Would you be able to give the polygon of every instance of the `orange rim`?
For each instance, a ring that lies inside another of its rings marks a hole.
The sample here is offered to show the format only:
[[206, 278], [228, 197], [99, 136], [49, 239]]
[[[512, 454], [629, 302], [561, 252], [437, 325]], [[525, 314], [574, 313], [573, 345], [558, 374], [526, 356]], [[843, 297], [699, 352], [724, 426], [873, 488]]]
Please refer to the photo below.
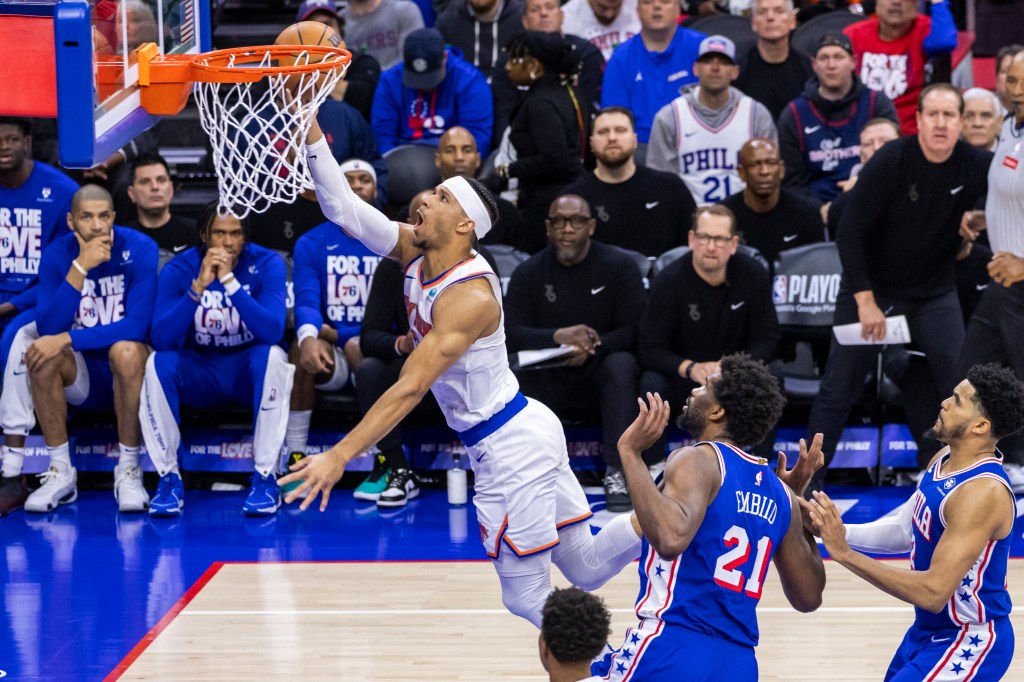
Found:
[[[225, 49], [194, 55], [191, 61], [192, 70], [195, 76], [193, 80], [204, 82], [244, 82], [274, 75], [296, 75], [337, 69], [350, 64], [351, 54], [346, 50], [329, 46], [297, 45], [275, 45]], [[323, 60], [306, 64], [268, 67], [250, 67], [238, 68], [242, 65], [262, 62], [268, 55], [274, 60], [297, 56], [303, 52], [338, 57], [334, 60]]]
[[[351, 61], [351, 53], [344, 49], [317, 45], [275, 45], [225, 49], [194, 55], [160, 55], [155, 44], [145, 44], [138, 49], [139, 81], [142, 105], [149, 113], [159, 115], [172, 115], [181, 111], [187, 102], [193, 82], [216, 83], [235, 83], [256, 82], [268, 76], [299, 75], [347, 68]], [[262, 63], [268, 56], [274, 60], [298, 56], [303, 53], [324, 55], [322, 61], [295, 65], [251, 67], [247, 64]], [[331, 55], [338, 59], [326, 59]]]

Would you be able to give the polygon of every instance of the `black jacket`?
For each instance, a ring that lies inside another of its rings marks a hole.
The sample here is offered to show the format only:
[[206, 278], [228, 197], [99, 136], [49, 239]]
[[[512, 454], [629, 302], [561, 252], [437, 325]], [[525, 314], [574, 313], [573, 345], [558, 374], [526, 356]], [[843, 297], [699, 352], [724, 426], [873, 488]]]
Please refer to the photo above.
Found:
[[638, 358], [642, 367], [673, 377], [677, 376], [679, 366], [686, 358], [698, 362], [717, 361], [724, 355], [744, 350], [754, 357], [768, 362], [774, 358], [780, 337], [775, 309], [772, 303], [771, 288], [768, 272], [754, 259], [739, 253], [732, 256], [727, 266], [726, 283], [716, 287], [709, 286], [695, 271], [692, 252], [688, 252], [659, 273], [653, 281], [647, 306], [640, 323]]
[[591, 241], [590, 250], [582, 262], [572, 267], [563, 266], [557, 259], [554, 248], [550, 245], [520, 265], [512, 275], [505, 298], [507, 344], [510, 351], [551, 348], [555, 346], [553, 335], [558, 328], [587, 324], [601, 335], [598, 356], [617, 351], [634, 351], [639, 319], [643, 309], [645, 294], [641, 275], [633, 259], [617, 248]]

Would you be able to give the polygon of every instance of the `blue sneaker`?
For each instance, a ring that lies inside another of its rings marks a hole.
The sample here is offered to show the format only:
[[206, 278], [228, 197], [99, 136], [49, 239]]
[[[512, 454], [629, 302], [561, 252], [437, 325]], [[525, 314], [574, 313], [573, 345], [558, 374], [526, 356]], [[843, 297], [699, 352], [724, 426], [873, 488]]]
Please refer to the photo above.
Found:
[[159, 517], [176, 517], [181, 515], [183, 509], [184, 487], [180, 475], [172, 472], [160, 477], [156, 493], [150, 502], [149, 509], [150, 516]]
[[252, 478], [252, 485], [243, 506], [243, 513], [251, 516], [275, 514], [281, 505], [281, 492], [273, 473], [264, 476], [256, 472]]

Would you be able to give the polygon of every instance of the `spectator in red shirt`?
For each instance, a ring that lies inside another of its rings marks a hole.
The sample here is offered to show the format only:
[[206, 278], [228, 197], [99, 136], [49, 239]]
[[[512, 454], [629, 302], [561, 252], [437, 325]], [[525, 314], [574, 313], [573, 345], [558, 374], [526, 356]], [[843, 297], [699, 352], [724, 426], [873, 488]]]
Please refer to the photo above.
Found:
[[931, 17], [918, 15], [917, 0], [877, 0], [876, 13], [870, 19], [847, 26], [843, 31], [851, 38], [861, 80], [868, 88], [885, 93], [895, 103], [903, 134], [917, 134], [916, 109], [918, 97], [925, 85], [925, 67], [930, 56], [951, 52], [957, 45], [956, 27], [946, 0], [931, 0]]

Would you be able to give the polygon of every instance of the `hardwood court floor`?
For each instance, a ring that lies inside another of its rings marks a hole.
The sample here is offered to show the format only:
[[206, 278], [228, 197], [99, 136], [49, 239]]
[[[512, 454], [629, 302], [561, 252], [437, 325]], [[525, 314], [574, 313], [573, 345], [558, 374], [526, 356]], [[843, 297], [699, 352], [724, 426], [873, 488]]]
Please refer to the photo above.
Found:
[[[491, 680], [536, 681], [547, 680], [537, 659], [537, 631], [528, 623], [505, 612], [501, 604], [497, 579], [489, 562], [403, 562], [378, 563], [243, 563], [215, 565], [151, 634], [123, 663], [123, 680], [360, 680], [385, 682], [439, 680], [483, 682]], [[772, 568], [759, 609], [761, 643], [757, 650], [762, 680], [881, 680], [893, 652], [913, 618], [912, 608], [867, 585], [837, 564], [826, 561], [828, 580], [823, 607], [811, 615], [791, 611]], [[638, 586], [635, 564], [599, 591], [614, 614], [611, 644], [618, 646], [627, 626], [634, 624], [631, 608]], [[1009, 580], [1015, 604], [1024, 604], [1024, 560], [1011, 560]], [[1024, 655], [1017, 655], [1006, 679], [1024, 679]], [[1018, 609], [1012, 617], [1016, 631], [1024, 634], [1024, 617]], [[565, 585], [564, 579], [555, 571], [555, 584]]]

